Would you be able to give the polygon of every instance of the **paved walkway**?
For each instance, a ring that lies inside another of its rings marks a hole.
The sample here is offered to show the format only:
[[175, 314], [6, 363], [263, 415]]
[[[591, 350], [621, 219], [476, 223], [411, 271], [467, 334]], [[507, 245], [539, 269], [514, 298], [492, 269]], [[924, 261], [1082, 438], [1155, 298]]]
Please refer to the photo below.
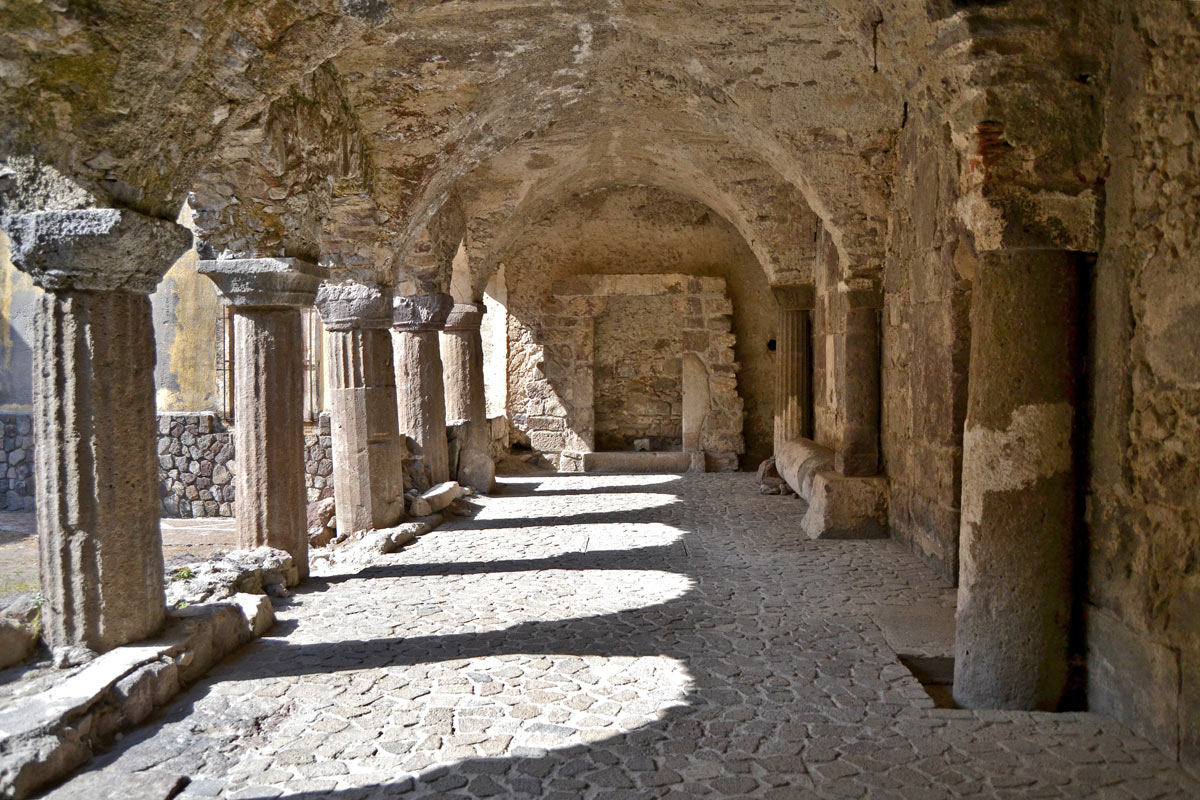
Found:
[[[255, 643], [177, 701], [165, 716], [128, 737], [95, 768], [119, 783], [122, 772], [163, 772], [192, 778], [183, 796], [338, 798], [407, 797], [689, 798], [694, 797], [1198, 797], [1198, 787], [1150, 745], [1104, 717], [1082, 714], [979, 713], [938, 709], [902, 665], [880, 624], [915, 602], [925, 617], [948, 616], [954, 594], [917, 561], [890, 542], [816, 543], [798, 533], [797, 500], [757, 495], [750, 475], [530, 477], [514, 480], [473, 519], [460, 519], [359, 574], [318, 577], [284, 606], [274, 636]], [[938, 625], [925, 620], [917, 645], [936, 655]]]

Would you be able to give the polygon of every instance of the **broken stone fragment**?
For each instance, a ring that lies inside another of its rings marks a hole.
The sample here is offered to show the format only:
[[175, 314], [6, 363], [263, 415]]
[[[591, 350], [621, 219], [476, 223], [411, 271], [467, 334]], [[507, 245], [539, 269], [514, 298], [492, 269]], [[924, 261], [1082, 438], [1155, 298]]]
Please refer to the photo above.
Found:
[[447, 481], [433, 487], [421, 495], [421, 499], [427, 503], [430, 511], [426, 514], [416, 516], [425, 516], [429, 513], [439, 512], [458, 499], [461, 494], [461, 487], [456, 481]]

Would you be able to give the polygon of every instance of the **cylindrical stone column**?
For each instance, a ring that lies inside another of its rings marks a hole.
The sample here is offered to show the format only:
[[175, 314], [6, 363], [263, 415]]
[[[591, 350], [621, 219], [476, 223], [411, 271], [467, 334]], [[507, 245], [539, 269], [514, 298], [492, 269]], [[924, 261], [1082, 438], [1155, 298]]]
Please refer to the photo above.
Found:
[[453, 306], [453, 300], [448, 294], [399, 297], [394, 298], [394, 314], [392, 332], [398, 403], [398, 419], [400, 432], [408, 438], [411, 458], [420, 465], [419, 473], [432, 485], [449, 480], [449, 471], [443, 372], [438, 333], [444, 326]]
[[963, 445], [962, 508], [954, 697], [964, 708], [1055, 709], [1066, 682], [1074, 511], [1072, 442], [1075, 396], [1078, 301], [1076, 263], [1069, 252], [1028, 250], [985, 253], [972, 292], [972, 336], [968, 406]]
[[312, 304], [323, 273], [311, 263], [291, 258], [254, 258], [199, 262], [198, 271], [213, 280], [224, 301], [234, 308], [234, 395], [235, 454], [237, 462], [235, 511], [238, 543], [243, 549], [267, 545], [287, 552], [293, 557], [302, 579], [308, 574], [303, 432], [303, 337], [299, 309]]
[[100, 652], [154, 634], [165, 618], [156, 449], [155, 350], [149, 294], [172, 263], [190, 247], [192, 234], [180, 226], [120, 209], [89, 209], [80, 211], [42, 212], [12, 218], [7, 228], [12, 241], [12, 262], [46, 290], [37, 303], [34, 350], [35, 465], [43, 635], [49, 645], [61, 654], [77, 646]]
[[848, 477], [869, 477], [878, 474], [880, 461], [881, 381], [880, 314], [878, 289], [870, 284], [860, 287], [852, 286], [842, 292], [840, 299], [845, 305], [845, 333], [840, 343], [839, 386], [838, 396], [842, 406], [842, 422], [841, 441], [835, 452], [834, 467], [840, 473]]
[[487, 421], [483, 369], [483, 349], [480, 329], [486, 306], [482, 303], [454, 305], [440, 338], [441, 351], [443, 362], [447, 420], [466, 420], [466, 438], [460, 450], [457, 477], [459, 482], [482, 492], [490, 491], [494, 481], [494, 465], [488, 453], [490, 435]]
[[776, 336], [776, 372], [774, 426], [774, 450], [778, 454], [787, 443], [799, 438], [812, 438], [811, 375], [810, 351], [812, 287], [776, 288], [775, 295], [779, 304], [778, 329]]
[[404, 516], [403, 462], [405, 449], [398, 429], [397, 400], [391, 338], [392, 309], [390, 293], [373, 286], [351, 283], [321, 286], [315, 302], [321, 314], [327, 335], [335, 498], [338, 530], [343, 534], [392, 526]]

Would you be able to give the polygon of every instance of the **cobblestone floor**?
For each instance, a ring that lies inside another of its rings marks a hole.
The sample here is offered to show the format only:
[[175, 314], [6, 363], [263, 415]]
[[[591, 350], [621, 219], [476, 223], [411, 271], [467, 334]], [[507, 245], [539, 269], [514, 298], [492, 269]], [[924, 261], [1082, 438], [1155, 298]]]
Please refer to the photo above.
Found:
[[936, 708], [897, 658], [875, 616], [896, 618], [898, 606], [948, 609], [953, 593], [892, 542], [813, 543], [798, 533], [797, 500], [757, 495], [750, 475], [529, 477], [513, 480], [473, 519], [459, 519], [360, 573], [318, 576], [281, 608], [278, 628], [179, 699], [163, 717], [128, 737], [80, 780], [120, 780], [128, 772], [184, 774], [192, 781], [182, 796], [338, 798], [405, 797], [691, 798], [702, 797], [938, 798], [943, 797], [1198, 797], [1198, 788], [1152, 746], [1109, 719], [1088, 714], [978, 713]]

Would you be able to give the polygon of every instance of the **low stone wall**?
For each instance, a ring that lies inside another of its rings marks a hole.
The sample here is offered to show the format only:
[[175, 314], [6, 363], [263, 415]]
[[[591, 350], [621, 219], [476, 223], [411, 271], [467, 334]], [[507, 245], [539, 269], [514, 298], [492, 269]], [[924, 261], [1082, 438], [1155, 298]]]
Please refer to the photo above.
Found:
[[232, 517], [234, 495], [233, 476], [235, 468], [232, 433], [215, 414], [203, 413], [165, 413], [158, 416], [158, 446], [160, 491], [163, 517]]
[[307, 499], [309, 503], [333, 496], [333, 452], [331, 436], [331, 421], [328, 413], [322, 413], [319, 417], [318, 425], [316, 430], [305, 432], [305, 479]]
[[31, 511], [34, 506], [33, 448], [32, 416], [29, 412], [11, 412], [0, 414], [0, 424], [3, 428], [3, 448], [0, 452], [0, 510], [17, 511]]
[[[166, 412], [158, 415], [158, 437], [159, 485], [163, 516], [170, 518], [234, 517], [234, 508], [236, 464], [232, 429], [212, 412]], [[34, 507], [32, 415], [26, 411], [0, 414], [4, 432], [3, 450], [0, 454], [0, 510], [31, 511]], [[308, 503], [333, 496], [331, 425], [328, 414], [322, 414], [316, 428], [305, 432], [305, 479]]]

